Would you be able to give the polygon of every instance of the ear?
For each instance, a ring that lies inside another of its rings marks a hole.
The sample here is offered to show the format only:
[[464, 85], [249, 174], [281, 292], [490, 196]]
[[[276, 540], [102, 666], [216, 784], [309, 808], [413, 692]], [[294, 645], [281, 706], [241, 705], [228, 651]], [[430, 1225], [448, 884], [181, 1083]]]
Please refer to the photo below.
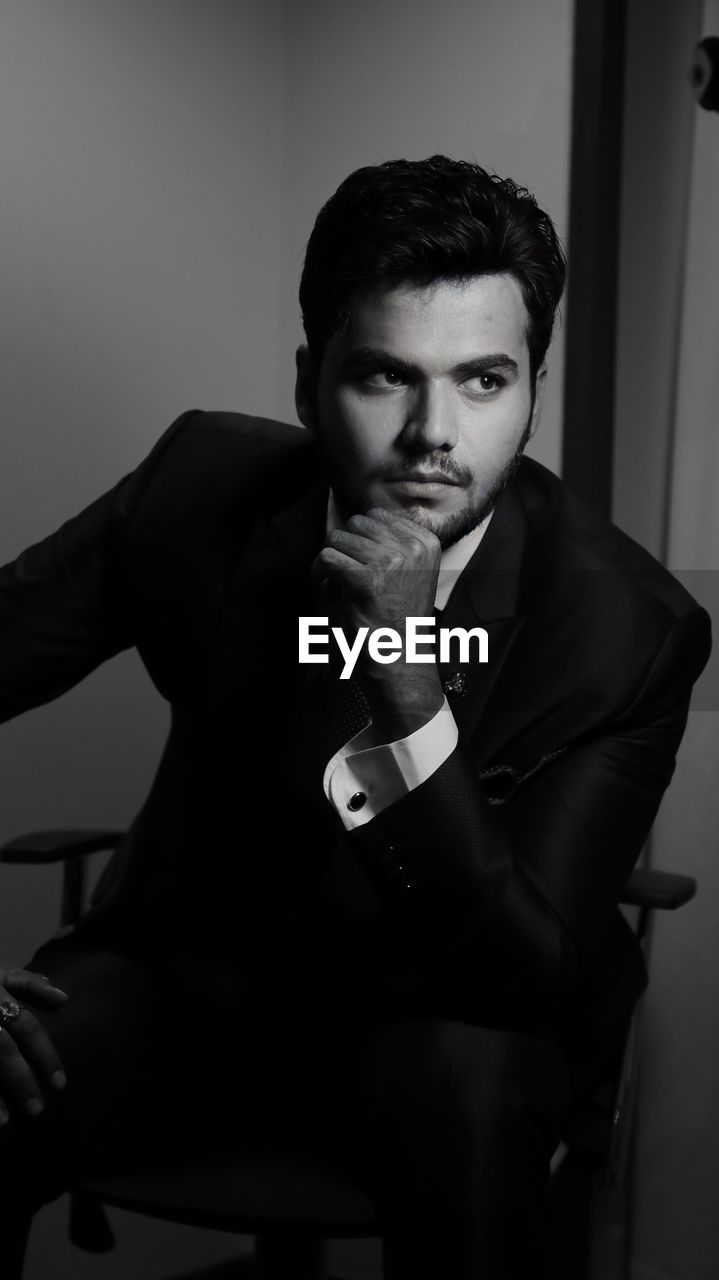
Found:
[[537, 372], [534, 391], [534, 399], [529, 428], [529, 439], [533, 436], [539, 423], [543, 401], [547, 375], [547, 366], [543, 364]]
[[296, 352], [296, 369], [295, 402], [297, 415], [302, 425], [311, 430], [315, 430], [317, 417], [316, 406], [317, 373], [314, 361], [307, 346], [303, 344], [299, 346]]

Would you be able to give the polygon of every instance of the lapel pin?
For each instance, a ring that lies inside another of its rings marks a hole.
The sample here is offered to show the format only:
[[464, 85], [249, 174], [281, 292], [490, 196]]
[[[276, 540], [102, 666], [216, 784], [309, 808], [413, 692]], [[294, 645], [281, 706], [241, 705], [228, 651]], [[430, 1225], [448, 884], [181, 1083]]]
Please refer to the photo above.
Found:
[[446, 693], [458, 696], [462, 696], [466, 694], [468, 689], [467, 677], [465, 673], [460, 671], [455, 673], [446, 680], [444, 687]]

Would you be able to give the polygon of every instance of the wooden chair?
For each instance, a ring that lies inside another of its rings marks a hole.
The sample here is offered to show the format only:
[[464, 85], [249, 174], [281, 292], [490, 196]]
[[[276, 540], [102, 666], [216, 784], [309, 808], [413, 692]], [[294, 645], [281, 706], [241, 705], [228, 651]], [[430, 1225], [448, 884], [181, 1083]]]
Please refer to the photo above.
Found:
[[[362, 1188], [350, 1181], [345, 1174], [304, 1151], [268, 1145], [189, 1161], [185, 1164], [89, 1183], [71, 1196], [70, 1237], [80, 1248], [101, 1253], [113, 1247], [114, 1239], [103, 1206], [112, 1206], [172, 1222], [255, 1236], [254, 1254], [183, 1276], [181, 1280], [239, 1280], [240, 1276], [263, 1280], [327, 1280], [327, 1241], [339, 1238], [377, 1237], [379, 1232], [373, 1204]], [[0, 849], [0, 862], [23, 864], [63, 862], [61, 930], [72, 928], [84, 909], [88, 854], [115, 849], [123, 833], [101, 830], [35, 832], [13, 840]], [[613, 1102], [606, 1114], [606, 1153], [598, 1176], [605, 1188], [620, 1180], [627, 1161], [637, 1072], [640, 1002], [630, 1027]], [[574, 1280], [588, 1274], [589, 1225], [588, 1194], [595, 1178], [585, 1171], [575, 1189], [565, 1192], [567, 1169], [586, 1166], [585, 1154], [562, 1145], [553, 1160], [558, 1203], [563, 1207], [566, 1250]], [[652, 912], [656, 909], [676, 909], [694, 897], [697, 883], [689, 877], [653, 870], [638, 870], [630, 878], [621, 902], [637, 909], [636, 934], [648, 952]]]

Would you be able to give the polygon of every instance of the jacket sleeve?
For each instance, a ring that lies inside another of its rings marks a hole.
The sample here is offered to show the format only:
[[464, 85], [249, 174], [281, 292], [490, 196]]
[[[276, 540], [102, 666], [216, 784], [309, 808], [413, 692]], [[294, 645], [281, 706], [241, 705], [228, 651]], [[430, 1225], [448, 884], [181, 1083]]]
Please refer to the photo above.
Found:
[[427, 781], [348, 837], [355, 854], [395, 916], [422, 964], [439, 979], [481, 988], [499, 1016], [512, 1009], [518, 1020], [550, 1014], [575, 992], [610, 927], [622, 889], [639, 854], [670, 778], [686, 721], [691, 687], [708, 659], [710, 644], [709, 616], [699, 607], [674, 623], [633, 702], [616, 722], [570, 748], [530, 776], [505, 803], [491, 803], [467, 750], [460, 746]]
[[194, 412], [190, 411], [174, 421], [139, 467], [53, 534], [26, 549], [17, 559], [0, 569], [0, 722], [51, 700], [72, 687], [106, 659], [134, 643], [123, 602], [121, 566], [122, 549], [131, 515], [161, 455]]

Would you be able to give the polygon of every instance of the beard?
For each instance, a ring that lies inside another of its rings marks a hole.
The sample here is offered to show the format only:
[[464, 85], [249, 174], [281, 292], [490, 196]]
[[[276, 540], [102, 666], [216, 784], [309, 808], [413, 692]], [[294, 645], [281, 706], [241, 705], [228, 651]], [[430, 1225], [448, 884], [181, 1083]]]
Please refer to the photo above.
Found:
[[[487, 491], [459, 511], [449, 512], [445, 515], [432, 511], [419, 501], [402, 508], [402, 515], [431, 531], [440, 542], [441, 550], [451, 547], [474, 529], [492, 512], [516, 472], [532, 432], [532, 417], [531, 413], [514, 452]], [[431, 459], [432, 470], [443, 471], [460, 484], [468, 485], [472, 484], [472, 473], [463, 467], [457, 467], [445, 453]], [[393, 467], [391, 474], [396, 479], [405, 471], [409, 474], [417, 468], [417, 458], [408, 458], [402, 465]], [[371, 504], [367, 494], [365, 509]], [[342, 510], [342, 498], [337, 504]]]
[[403, 512], [408, 518], [434, 533], [439, 540], [443, 550], [449, 548], [477, 527], [494, 509], [516, 472], [531, 434], [531, 417], [514, 453], [487, 492], [463, 509], [443, 516], [432, 512], [420, 503], [407, 507]]

